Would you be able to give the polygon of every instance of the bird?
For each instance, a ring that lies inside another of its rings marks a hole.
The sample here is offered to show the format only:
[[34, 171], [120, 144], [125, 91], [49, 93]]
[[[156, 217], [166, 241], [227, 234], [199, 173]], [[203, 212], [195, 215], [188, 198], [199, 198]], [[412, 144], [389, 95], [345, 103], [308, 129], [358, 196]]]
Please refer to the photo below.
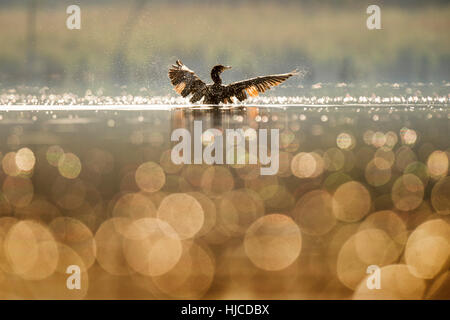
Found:
[[233, 103], [233, 97], [237, 98], [240, 102], [250, 97], [255, 97], [269, 89], [282, 83], [292, 76], [299, 74], [296, 70], [289, 73], [256, 77], [249, 79], [232, 83], [227, 85], [223, 85], [220, 76], [222, 72], [231, 68], [231, 66], [217, 65], [212, 68], [211, 73], [212, 84], [207, 84], [200, 79], [196, 74], [179, 60], [169, 68], [168, 75], [172, 85], [174, 86], [174, 90], [183, 97], [191, 95], [190, 102], [195, 103], [203, 99], [203, 104], [215, 105], [222, 104]]

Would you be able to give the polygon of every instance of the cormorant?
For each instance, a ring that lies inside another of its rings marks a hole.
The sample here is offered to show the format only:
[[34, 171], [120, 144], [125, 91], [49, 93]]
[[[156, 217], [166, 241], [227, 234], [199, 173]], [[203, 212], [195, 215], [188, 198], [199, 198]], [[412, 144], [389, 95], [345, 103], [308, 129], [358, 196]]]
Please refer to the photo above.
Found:
[[280, 84], [292, 76], [299, 74], [295, 71], [284, 74], [273, 75], [258, 77], [242, 81], [232, 83], [228, 85], [222, 85], [222, 81], [219, 75], [225, 70], [232, 68], [229, 66], [217, 65], [212, 68], [211, 73], [211, 77], [214, 83], [207, 85], [191, 70], [187, 67], [178, 59], [175, 64], [170, 68], [168, 74], [172, 84], [176, 92], [184, 97], [192, 94], [190, 101], [192, 103], [199, 101], [204, 97], [203, 103], [207, 104], [232, 103], [232, 97], [236, 97], [240, 101], [247, 99], [247, 94], [253, 97], [264, 92], [272, 87]]

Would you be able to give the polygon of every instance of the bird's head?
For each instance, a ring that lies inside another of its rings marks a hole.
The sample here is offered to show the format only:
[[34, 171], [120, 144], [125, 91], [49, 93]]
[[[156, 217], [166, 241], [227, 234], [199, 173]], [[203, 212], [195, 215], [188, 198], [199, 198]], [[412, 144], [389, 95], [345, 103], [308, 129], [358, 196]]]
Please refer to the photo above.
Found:
[[215, 65], [217, 66], [214, 66], [211, 72], [212, 73], [214, 73], [219, 74], [228, 69], [231, 69], [231, 66]]

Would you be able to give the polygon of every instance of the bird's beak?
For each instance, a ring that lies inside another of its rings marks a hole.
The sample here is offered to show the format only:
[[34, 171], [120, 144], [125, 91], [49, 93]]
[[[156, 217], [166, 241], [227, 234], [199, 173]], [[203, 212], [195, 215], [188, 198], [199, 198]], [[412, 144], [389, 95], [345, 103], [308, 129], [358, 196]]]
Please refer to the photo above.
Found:
[[229, 66], [225, 66], [224, 69], [227, 69], [225, 70], [230, 69], [233, 67]]

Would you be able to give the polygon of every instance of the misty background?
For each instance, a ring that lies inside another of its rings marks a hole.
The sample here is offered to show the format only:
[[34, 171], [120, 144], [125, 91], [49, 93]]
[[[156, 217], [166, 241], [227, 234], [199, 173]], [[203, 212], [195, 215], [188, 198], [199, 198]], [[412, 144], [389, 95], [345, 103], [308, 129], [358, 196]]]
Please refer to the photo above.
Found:
[[[290, 81], [286, 85], [295, 88], [321, 82], [335, 82], [375, 84], [381, 82], [440, 82], [450, 80], [450, 1], [411, 1], [401, 0], [381, 1], [331, 0], [321, 1], [303, 0], [267, 1], [259, 0], [233, 1], [203, 0], [134, 0], [130, 1], [98, 0], [72, 1], [64, 0], [0, 0], [0, 89], [6, 89], [19, 86], [45, 86], [57, 90], [82, 91], [88, 89], [114, 92], [119, 87], [131, 90], [145, 90], [152, 94], [165, 94], [172, 93], [166, 70], [176, 59], [180, 59], [204, 80], [210, 83], [209, 70], [215, 64], [232, 65], [233, 69], [222, 74], [224, 81], [229, 82], [264, 74], [288, 72], [296, 68], [306, 72], [304, 78]], [[381, 30], [368, 30], [366, 26], [366, 7], [374, 3], [381, 7]], [[66, 26], [66, 8], [73, 3], [81, 7], [81, 30], [69, 30]]]

